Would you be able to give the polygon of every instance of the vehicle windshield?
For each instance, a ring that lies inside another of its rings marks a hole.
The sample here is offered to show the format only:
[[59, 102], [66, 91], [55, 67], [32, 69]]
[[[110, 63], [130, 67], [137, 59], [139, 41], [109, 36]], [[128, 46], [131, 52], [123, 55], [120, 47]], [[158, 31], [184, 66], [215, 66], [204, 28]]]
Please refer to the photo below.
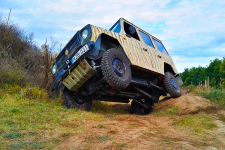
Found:
[[120, 32], [121, 28], [120, 21], [116, 23], [110, 30], [111, 31], [118, 33]]

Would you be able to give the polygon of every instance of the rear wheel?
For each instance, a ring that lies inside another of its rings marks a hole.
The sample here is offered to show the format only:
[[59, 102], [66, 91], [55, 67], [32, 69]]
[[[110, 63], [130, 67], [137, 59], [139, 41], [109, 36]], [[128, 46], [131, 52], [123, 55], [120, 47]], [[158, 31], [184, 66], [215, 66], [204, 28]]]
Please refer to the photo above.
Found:
[[130, 64], [125, 54], [118, 50], [114, 48], [107, 50], [103, 55], [101, 63], [102, 71], [104, 78], [110, 86], [118, 90], [122, 90], [126, 88], [130, 83], [131, 79], [131, 73]]
[[[149, 106], [147, 110], [145, 107], [144, 107], [140, 105], [140, 104], [133, 100], [131, 104], [132, 110], [134, 114], [141, 115], [146, 115], [150, 113], [153, 109], [152, 105]], [[142, 101], [139, 102], [144, 103]]]
[[92, 106], [92, 100], [88, 97], [84, 97], [79, 95], [78, 92], [74, 92], [69, 90], [69, 89], [65, 87], [63, 91], [63, 96], [64, 104], [65, 104], [67, 108], [71, 108], [83, 110], [87, 110], [87, 111], [91, 110]]
[[176, 79], [173, 75], [172, 73], [168, 72], [166, 72], [164, 78], [163, 82], [165, 87], [167, 91], [171, 96], [171, 97], [176, 98], [176, 97], [180, 97], [182, 92], [181, 93], [181, 89]]

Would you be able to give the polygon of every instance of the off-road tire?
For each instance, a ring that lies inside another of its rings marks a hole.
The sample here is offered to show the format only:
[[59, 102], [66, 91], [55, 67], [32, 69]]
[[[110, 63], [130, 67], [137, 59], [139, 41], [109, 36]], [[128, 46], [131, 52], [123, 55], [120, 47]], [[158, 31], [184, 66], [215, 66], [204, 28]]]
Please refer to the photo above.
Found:
[[[173, 75], [172, 73], [168, 72], [166, 72], [164, 76], [163, 82], [165, 87], [167, 91], [171, 96], [171, 97], [176, 98], [181, 96], [182, 92], [180, 87], [176, 79]], [[177, 89], [172, 85], [170, 80], [172, 79], [176, 84], [177, 85]]]
[[71, 108], [83, 110], [90, 111], [92, 107], [92, 100], [90, 98], [86, 99], [86, 102], [85, 100], [84, 104], [81, 105], [76, 102], [74, 98], [74, 94], [75, 92], [69, 90], [68, 88], [64, 87], [63, 93], [62, 97], [63, 96], [64, 103], [67, 108]]
[[[109, 85], [114, 88], [118, 90], [122, 90], [126, 88], [130, 84], [131, 80], [131, 71], [130, 64], [125, 54], [118, 50], [114, 48], [107, 50], [103, 55], [101, 62], [102, 73], [103, 73], [104, 78]], [[115, 58], [119, 59], [123, 64], [125, 67], [125, 77], [121, 77], [117, 75], [114, 71], [114, 70], [112, 62]]]
[[146, 115], [153, 111], [153, 108], [151, 104], [148, 108], [148, 109], [145, 108], [135, 101], [133, 100], [131, 103], [132, 112], [135, 114], [140, 115]]

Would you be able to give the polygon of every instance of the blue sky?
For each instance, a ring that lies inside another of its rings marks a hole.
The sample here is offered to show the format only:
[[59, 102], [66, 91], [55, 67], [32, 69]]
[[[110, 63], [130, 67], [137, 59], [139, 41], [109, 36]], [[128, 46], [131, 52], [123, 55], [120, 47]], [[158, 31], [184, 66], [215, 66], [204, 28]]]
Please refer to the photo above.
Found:
[[104, 1], [94, 0], [85, 0], [81, 1], [71, 0], [32, 0], [28, 1], [22, 0], [1, 0], [0, 5], [0, 15], [2, 19], [7, 19], [10, 7], [12, 10], [10, 21], [16, 24], [27, 32], [34, 32], [34, 41], [36, 41], [39, 46], [44, 43], [46, 38], [49, 39], [50, 35], [52, 36], [54, 40], [59, 41], [63, 47], [74, 34], [78, 30], [89, 23], [103, 28], [108, 29], [121, 17], [122, 17], [128, 20], [144, 30], [162, 40], [169, 53], [173, 59], [179, 72], [182, 72], [186, 68], [209, 65], [210, 61], [216, 58], [221, 58], [225, 57], [225, 1], [205, 0], [159, 0], [155, 1], [141, 0], [131, 0], [127, 1], [113, 0]]

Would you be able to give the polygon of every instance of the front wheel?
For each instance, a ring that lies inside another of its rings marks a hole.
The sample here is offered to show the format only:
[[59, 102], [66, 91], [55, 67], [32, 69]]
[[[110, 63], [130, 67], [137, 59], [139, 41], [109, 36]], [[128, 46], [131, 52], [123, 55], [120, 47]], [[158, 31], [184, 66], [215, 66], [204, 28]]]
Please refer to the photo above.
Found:
[[87, 111], [91, 110], [92, 106], [92, 100], [88, 97], [84, 97], [80, 96], [78, 92], [74, 92], [69, 90], [69, 89], [65, 87], [63, 91], [63, 96], [64, 104], [65, 104], [67, 108], [71, 108], [83, 110], [87, 110]]
[[114, 88], [118, 90], [122, 90], [126, 88], [130, 84], [131, 80], [131, 71], [130, 64], [125, 54], [118, 50], [114, 48], [107, 50], [103, 55], [101, 63], [102, 71], [104, 78], [109, 85]]
[[176, 79], [173, 75], [172, 73], [168, 72], [166, 72], [164, 78], [163, 82], [165, 87], [167, 91], [171, 96], [171, 97], [175, 98], [180, 97], [182, 92], [181, 93], [181, 89]]

